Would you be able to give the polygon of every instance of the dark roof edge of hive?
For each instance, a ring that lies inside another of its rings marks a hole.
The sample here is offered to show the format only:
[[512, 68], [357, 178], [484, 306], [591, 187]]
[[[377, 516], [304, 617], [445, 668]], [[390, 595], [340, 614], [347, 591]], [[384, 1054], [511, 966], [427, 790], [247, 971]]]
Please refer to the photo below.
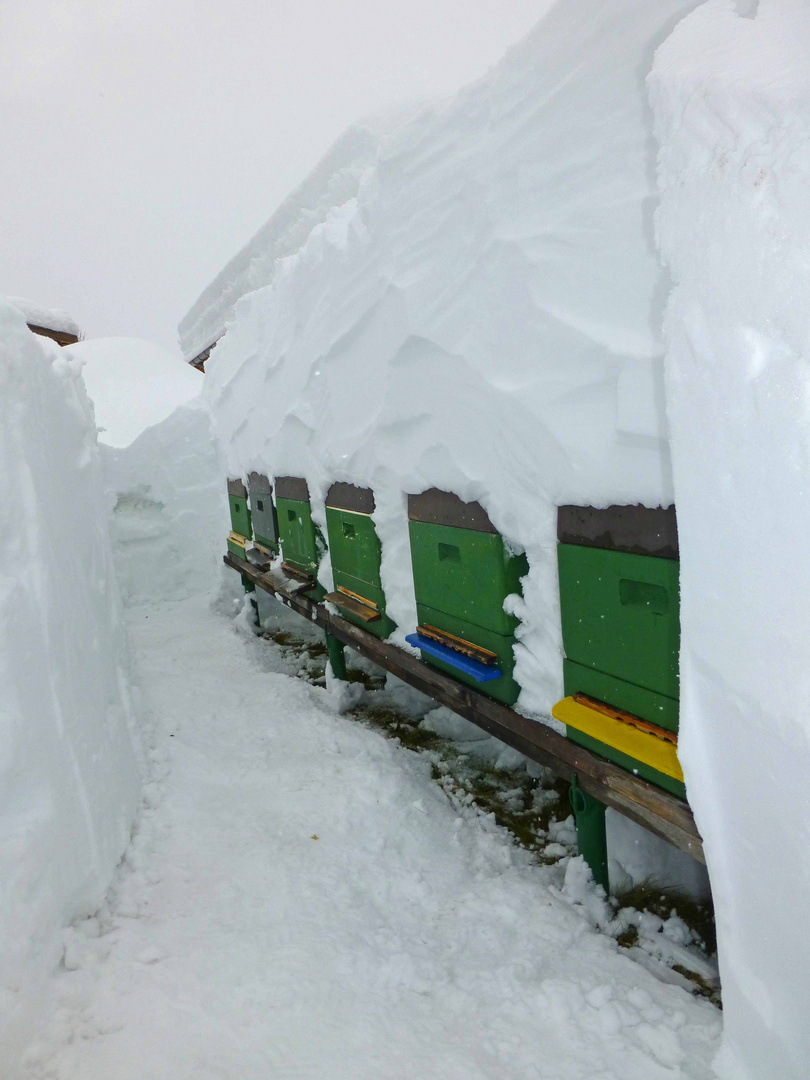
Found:
[[248, 489], [251, 491], [260, 491], [272, 494], [273, 486], [267, 475], [252, 470], [248, 475]]
[[442, 525], [496, 534], [496, 530], [483, 507], [477, 502], [465, 502], [454, 493], [432, 488], [419, 494], [408, 496], [408, 516], [411, 521]]
[[558, 507], [558, 521], [557, 536], [559, 542], [672, 559], [679, 559], [677, 523], [675, 506], [651, 508], [639, 504], [635, 505], [613, 505], [603, 509], [586, 506], [565, 505]]
[[227, 482], [228, 493], [232, 496], [247, 499], [247, 490], [242, 479], [236, 478], [229, 478]]
[[305, 502], [309, 502], [310, 498], [308, 486], [306, 479], [299, 477], [283, 476], [281, 477], [275, 477], [275, 490], [276, 498], [281, 498]]
[[27, 323], [28, 329], [32, 332], [37, 335], [46, 337], [54, 341], [62, 347], [78, 343], [80, 339], [79, 335], [72, 332], [54, 329], [33, 323]]
[[214, 348], [223, 335], [223, 331], [207, 346], [194, 357], [187, 358], [185, 362], [190, 366], [195, 367], [196, 369], [204, 372], [204, 366]]
[[363, 487], [359, 487], [347, 482], [334, 482], [329, 488], [326, 498], [326, 506], [352, 512], [372, 515], [375, 509], [375, 501], [372, 489]]

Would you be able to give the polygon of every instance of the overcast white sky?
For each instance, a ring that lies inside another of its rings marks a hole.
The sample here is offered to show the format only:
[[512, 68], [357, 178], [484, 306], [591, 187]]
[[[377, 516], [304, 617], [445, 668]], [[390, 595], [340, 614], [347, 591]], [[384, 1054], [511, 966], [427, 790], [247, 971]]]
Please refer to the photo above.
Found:
[[176, 349], [176, 325], [200, 292], [354, 119], [399, 102], [446, 93], [479, 76], [533, 26], [549, 3], [543, 0], [0, 0], [0, 98], [3, 168], [0, 172], [0, 291], [68, 310], [90, 335], [144, 336]]

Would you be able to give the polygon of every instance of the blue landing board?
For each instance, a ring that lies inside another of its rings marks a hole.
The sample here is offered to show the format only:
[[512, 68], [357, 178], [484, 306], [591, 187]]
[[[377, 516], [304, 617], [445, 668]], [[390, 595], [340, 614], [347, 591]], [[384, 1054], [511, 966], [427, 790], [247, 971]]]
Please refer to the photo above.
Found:
[[503, 672], [500, 668], [483, 664], [441, 644], [416, 633], [406, 636], [406, 641], [419, 649], [470, 676], [478, 682], [489, 682], [501, 677]]

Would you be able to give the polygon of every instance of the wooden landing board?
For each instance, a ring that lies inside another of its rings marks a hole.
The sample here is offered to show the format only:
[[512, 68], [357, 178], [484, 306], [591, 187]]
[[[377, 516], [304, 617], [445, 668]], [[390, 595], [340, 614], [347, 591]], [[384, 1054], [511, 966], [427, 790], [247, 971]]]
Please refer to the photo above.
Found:
[[566, 780], [576, 774], [580, 787], [594, 797], [687, 853], [700, 862], [705, 862], [701, 839], [688, 803], [579, 746], [540, 722], [528, 718], [422, 662], [419, 658], [388, 642], [381, 640], [294, 591], [292, 582], [283, 583], [278, 575], [264, 574], [247, 562], [229, 553], [223, 562], [309, 620], [321, 626], [336, 638], [385, 669]]
[[336, 606], [351, 613], [365, 622], [379, 621], [381, 617], [380, 612], [374, 607], [356, 598], [352, 595], [339, 591], [335, 591], [324, 596], [324, 600], [332, 603]]

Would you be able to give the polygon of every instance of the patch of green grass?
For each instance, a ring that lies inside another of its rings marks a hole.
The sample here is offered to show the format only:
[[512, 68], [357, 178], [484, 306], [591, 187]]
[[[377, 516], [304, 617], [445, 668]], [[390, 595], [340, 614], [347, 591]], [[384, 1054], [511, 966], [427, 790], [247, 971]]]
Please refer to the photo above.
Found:
[[639, 932], [637, 927], [632, 925], [617, 936], [616, 940], [618, 945], [622, 948], [628, 949], [636, 946], [639, 941]]
[[348, 668], [346, 678], [348, 682], [362, 684], [366, 690], [372, 691], [381, 689], [384, 685], [385, 681], [383, 676], [373, 675], [356, 668]]
[[694, 988], [693, 993], [697, 996], [706, 998], [719, 1009], [722, 1011], [722, 996], [720, 986], [709, 982], [697, 973], [677, 964], [673, 964], [672, 969], [693, 984]]
[[716, 931], [713, 906], [710, 901], [697, 901], [680, 888], [664, 885], [654, 877], [650, 877], [615, 895], [620, 908], [627, 907], [649, 912], [665, 920], [675, 913], [698, 936], [701, 947], [710, 955], [714, 955], [716, 951]]
[[349, 714], [391, 738], [397, 738], [405, 748], [413, 750], [436, 750], [442, 741], [439, 737], [430, 732], [422, 730], [414, 721], [397, 710], [387, 706], [370, 706], [361, 704], [353, 710]]

